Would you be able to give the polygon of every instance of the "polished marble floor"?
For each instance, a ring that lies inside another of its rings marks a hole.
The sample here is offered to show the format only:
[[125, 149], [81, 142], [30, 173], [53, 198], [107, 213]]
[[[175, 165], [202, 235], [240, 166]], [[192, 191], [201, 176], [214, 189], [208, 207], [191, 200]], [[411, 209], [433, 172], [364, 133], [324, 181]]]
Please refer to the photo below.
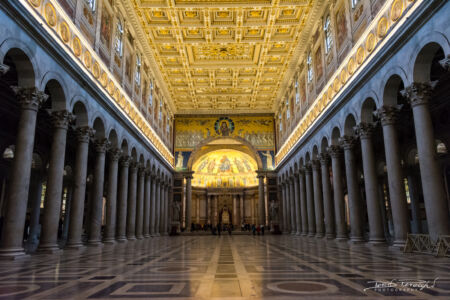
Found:
[[[314, 238], [291, 236], [225, 236], [220, 237], [208, 236], [161, 237], [95, 248], [87, 248], [83, 251], [67, 250], [58, 255], [35, 254], [26, 259], [17, 261], [0, 261], [0, 299], [207, 299], [375, 299], [381, 297], [398, 297], [402, 299], [450, 299], [450, 259], [412, 254], [404, 254], [395, 249], [357, 245]], [[389, 282], [389, 287], [383, 287], [381, 282]]]

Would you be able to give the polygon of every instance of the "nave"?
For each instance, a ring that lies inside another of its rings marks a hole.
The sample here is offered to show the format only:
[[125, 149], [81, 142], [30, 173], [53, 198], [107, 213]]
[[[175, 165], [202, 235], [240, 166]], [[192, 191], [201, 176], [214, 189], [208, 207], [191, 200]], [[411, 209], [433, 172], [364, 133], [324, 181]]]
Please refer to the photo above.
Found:
[[[176, 238], [164, 237], [147, 239], [95, 248], [88, 247], [82, 252], [67, 250], [60, 255], [32, 255], [29, 260], [0, 261], [0, 299], [237, 299], [366, 299], [398, 297], [405, 299], [447, 299], [450, 295], [450, 261], [446, 258], [436, 258], [429, 256], [401, 254], [396, 248], [366, 246], [361, 244], [352, 244], [305, 237], [287, 236], [232, 236], [220, 236], [196, 237], [182, 236]], [[396, 287], [376, 289], [375, 282], [388, 282]], [[426, 284], [422, 290], [418, 287], [401, 287], [402, 283]]]

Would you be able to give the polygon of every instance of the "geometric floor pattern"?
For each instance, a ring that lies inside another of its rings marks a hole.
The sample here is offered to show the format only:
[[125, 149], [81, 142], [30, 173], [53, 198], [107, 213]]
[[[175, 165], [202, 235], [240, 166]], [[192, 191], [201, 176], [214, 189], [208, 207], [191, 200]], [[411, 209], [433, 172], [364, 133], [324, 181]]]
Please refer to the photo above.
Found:
[[26, 259], [15, 261], [0, 261], [0, 299], [181, 299], [376, 299], [381, 297], [403, 299], [450, 299], [450, 259], [414, 254], [404, 254], [397, 250], [386, 247], [376, 247], [363, 244], [353, 245], [346, 243], [313, 238], [282, 235], [250, 236], [237, 235], [233, 236], [189, 236], [152, 238], [123, 244], [106, 245], [101, 248], [87, 248], [81, 251], [67, 250], [57, 255], [35, 254]]

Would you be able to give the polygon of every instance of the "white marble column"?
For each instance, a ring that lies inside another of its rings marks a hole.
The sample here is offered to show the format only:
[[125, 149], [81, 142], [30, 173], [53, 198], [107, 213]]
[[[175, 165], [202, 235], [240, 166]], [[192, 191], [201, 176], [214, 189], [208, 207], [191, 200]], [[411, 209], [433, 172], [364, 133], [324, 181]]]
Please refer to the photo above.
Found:
[[151, 203], [151, 173], [150, 169], [146, 169], [145, 176], [145, 180], [144, 201], [144, 213], [143, 228], [143, 232], [144, 238], [146, 238], [150, 237], [150, 227], [151, 207], [150, 209]]
[[313, 183], [311, 164], [309, 162], [305, 167], [305, 175], [307, 203], [308, 223], [308, 236], [312, 237], [315, 236], [315, 229], [316, 231], [315, 224], [314, 200]]
[[303, 167], [300, 169], [299, 176], [299, 181], [300, 201], [301, 223], [301, 229], [302, 227], [301, 235], [303, 236], [307, 236], [308, 234], [308, 223], [307, 202], [306, 190], [305, 177], [305, 170]]
[[290, 201], [289, 205], [290, 219], [290, 233], [295, 235], [297, 231], [296, 226], [296, 219], [295, 200], [295, 179], [292, 175], [289, 179], [289, 196]]
[[190, 232], [191, 228], [191, 222], [192, 224], [191, 218], [192, 208], [191, 210], [192, 194], [192, 186], [191, 181], [193, 177], [192, 174], [189, 174], [185, 177], [186, 181], [186, 231], [189, 232]]
[[329, 239], [335, 239], [335, 230], [334, 209], [331, 188], [329, 168], [329, 157], [327, 153], [321, 153], [320, 157], [321, 171], [321, 176], [323, 197], [324, 207], [325, 227], [326, 237]]
[[127, 213], [128, 186], [129, 178], [129, 167], [131, 159], [128, 155], [121, 157], [120, 164], [120, 170], [118, 192], [118, 204], [117, 221], [116, 240], [119, 242], [123, 242], [127, 241], [126, 235]]
[[121, 155], [122, 151], [119, 149], [113, 149], [109, 151], [109, 163], [108, 186], [106, 204], [106, 218], [105, 235], [103, 241], [105, 243], [115, 243], [116, 223], [117, 201], [117, 192], [118, 170], [118, 161]]
[[157, 186], [158, 186], [157, 182], [157, 178], [153, 172], [151, 175], [151, 185], [152, 183], [151, 190], [150, 213], [150, 234], [152, 237], [156, 236], [156, 210]]
[[321, 168], [319, 160], [312, 160], [313, 178], [314, 202], [315, 219], [316, 227], [316, 238], [322, 238], [325, 232], [324, 223], [323, 199], [322, 189], [321, 174]]
[[257, 177], [259, 182], [258, 189], [258, 224], [256, 225], [265, 225], [266, 221], [265, 220], [266, 215], [265, 210], [264, 191], [264, 183], [265, 175], [261, 173], [258, 173]]
[[299, 178], [299, 174], [297, 171], [294, 175], [294, 192], [295, 200], [294, 198], [295, 206], [295, 217], [296, 223], [295, 221], [296, 229], [296, 235], [300, 235], [301, 233], [301, 220], [300, 195]]
[[145, 168], [141, 165], [138, 171], [137, 189], [136, 206], [136, 215], [135, 213], [136, 221], [136, 227], [135, 232], [137, 240], [138, 239], [142, 239], [144, 238], [143, 233], [143, 229], [144, 207], [144, 197], [145, 175]]
[[136, 224], [136, 207], [137, 185], [137, 174], [139, 165], [135, 162], [130, 162], [129, 173], [128, 195], [127, 202], [127, 221], [126, 232], [127, 240], [132, 241], [136, 240], [135, 232]]
[[342, 160], [342, 151], [340, 147], [335, 145], [333, 145], [328, 148], [328, 151], [332, 159], [332, 163], [333, 195], [334, 208], [336, 229], [336, 240], [347, 240], [347, 231], [345, 219], [345, 209], [344, 192], [343, 185]]

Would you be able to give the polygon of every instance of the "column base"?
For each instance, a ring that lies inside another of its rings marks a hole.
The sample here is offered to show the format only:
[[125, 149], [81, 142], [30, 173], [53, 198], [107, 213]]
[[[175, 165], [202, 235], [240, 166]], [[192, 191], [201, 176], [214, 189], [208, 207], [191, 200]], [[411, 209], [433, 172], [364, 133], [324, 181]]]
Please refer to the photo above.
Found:
[[21, 247], [19, 248], [8, 248], [0, 249], [0, 260], [16, 260], [25, 259], [30, 257], [30, 255], [26, 254], [24, 250], [25, 249]]
[[326, 239], [331, 240], [331, 239], [335, 239], [337, 237], [333, 234], [329, 233], [326, 234]]
[[406, 244], [406, 240], [395, 240], [392, 245], [392, 247], [397, 248], [403, 249], [404, 248]]
[[136, 237], [134, 236], [130, 236], [128, 237], [127, 235], [127, 240], [130, 241], [135, 241], [136, 239]]
[[116, 238], [116, 242], [120, 243], [124, 243], [128, 241], [127, 240], [125, 236], [121, 236]]
[[302, 231], [301, 236], [308, 236], [308, 233], [307, 232], [303, 232]]
[[80, 242], [81, 243], [66, 244], [65, 248], [63, 249], [68, 250], [83, 250], [87, 247], [85, 245]]
[[[160, 237], [161, 236], [160, 233], [155, 233], [155, 236]], [[190, 232], [189, 230], [188, 232]]]
[[372, 246], [385, 246], [387, 244], [385, 239], [381, 238], [377, 239], [376, 238], [372, 239], [369, 239], [369, 240], [368, 244]]
[[314, 232], [310, 232], [308, 235], [308, 237], [315, 237], [315, 233]]
[[87, 245], [87, 246], [92, 247], [102, 247], [103, 245], [103, 243], [99, 240], [88, 240]]
[[316, 233], [315, 237], [318, 238], [323, 238], [324, 237], [324, 233]]
[[145, 237], [143, 236], [137, 236], [136, 239], [141, 240]]
[[348, 237], [346, 236], [337, 236], [336, 239], [336, 241], [343, 242], [348, 240]]
[[295, 231], [290, 231], [292, 232], [289, 234], [294, 235], [297, 233]]
[[39, 253], [54, 254], [61, 253], [62, 251], [57, 244], [40, 244], [37, 249], [38, 254]]
[[363, 237], [351, 237], [349, 243], [354, 244], [359, 244], [364, 243], [366, 242]]
[[103, 242], [105, 244], [110, 244], [108, 245], [116, 244], [116, 242], [114, 238], [106, 238], [108, 239], [104, 239]]
[[301, 232], [296, 232], [296, 235], [299, 236], [301, 235]]
[[150, 234], [146, 234], [145, 233], [144, 238], [149, 238], [150, 236]]
[[154, 233], [152, 233], [151, 232], [150, 237], [156, 237], [156, 234]]

